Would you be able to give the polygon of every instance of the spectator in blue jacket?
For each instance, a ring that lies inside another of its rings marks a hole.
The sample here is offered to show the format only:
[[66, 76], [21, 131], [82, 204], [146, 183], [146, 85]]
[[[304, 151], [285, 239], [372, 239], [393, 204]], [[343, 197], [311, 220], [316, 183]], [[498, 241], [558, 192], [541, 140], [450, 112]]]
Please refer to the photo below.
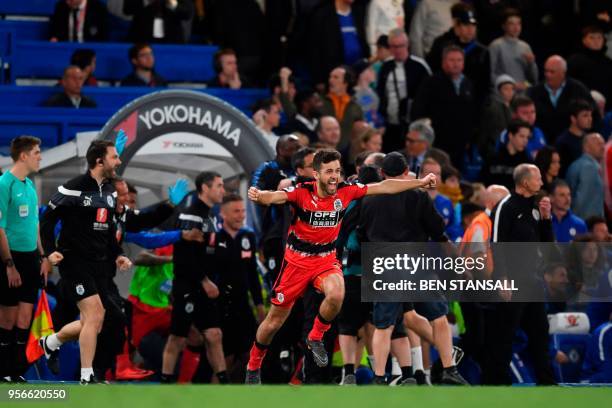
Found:
[[589, 232], [588, 231], [585, 221], [579, 217], [573, 214], [570, 208], [572, 200], [570, 187], [564, 180], [559, 179], [552, 183], [549, 193], [551, 199], [553, 228], [555, 236], [557, 242], [572, 242], [576, 236]]
[[572, 209], [576, 215], [585, 218], [595, 215], [604, 216], [604, 187], [600, 164], [604, 155], [605, 142], [601, 135], [597, 133], [590, 133], [583, 138], [583, 155], [569, 167], [567, 174], [567, 181], [572, 192]]

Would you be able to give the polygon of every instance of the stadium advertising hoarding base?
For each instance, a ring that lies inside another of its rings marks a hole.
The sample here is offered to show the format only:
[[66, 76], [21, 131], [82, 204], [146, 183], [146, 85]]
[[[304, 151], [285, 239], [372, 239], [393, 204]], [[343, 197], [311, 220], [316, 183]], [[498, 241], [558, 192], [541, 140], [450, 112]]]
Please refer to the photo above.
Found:
[[248, 175], [260, 164], [274, 157], [274, 153], [251, 121], [236, 108], [217, 98], [201, 92], [185, 90], [165, 90], [146, 95], [135, 100], [122, 108], [109, 120], [100, 133], [99, 139], [115, 140], [118, 131], [123, 128], [128, 138], [125, 149], [121, 156], [122, 165], [118, 173], [122, 173], [132, 157], [143, 147], [153, 140], [161, 137], [159, 148], [154, 153], [183, 154], [214, 154], [214, 151], [209, 151], [208, 144], [202, 142], [200, 138], [207, 138], [217, 143], [227, 150], [241, 165]]
[[422, 302], [444, 300], [467, 302], [566, 302], [570, 303], [599, 302], [612, 302], [612, 270], [606, 261], [612, 247], [610, 243], [576, 242], [570, 244], [544, 243], [477, 243], [471, 248], [464, 246], [459, 249], [450, 243], [362, 243], [362, 300], [372, 302]]

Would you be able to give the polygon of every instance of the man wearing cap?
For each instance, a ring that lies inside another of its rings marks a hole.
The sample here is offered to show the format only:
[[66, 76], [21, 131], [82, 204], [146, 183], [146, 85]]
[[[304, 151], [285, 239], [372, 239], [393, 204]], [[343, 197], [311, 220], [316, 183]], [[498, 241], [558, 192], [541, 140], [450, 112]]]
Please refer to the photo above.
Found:
[[410, 125], [405, 140], [405, 148], [399, 151], [407, 160], [410, 172], [418, 175], [425, 159], [430, 158], [434, 158], [442, 166], [446, 166], [450, 165], [450, 159], [447, 153], [439, 149], [432, 147], [435, 139], [435, 132], [431, 126], [431, 122], [427, 117], [413, 121]]
[[462, 48], [465, 54], [465, 75], [474, 83], [475, 87], [476, 98], [480, 102], [484, 101], [489, 91], [490, 83], [490, 58], [488, 49], [476, 39], [477, 29], [477, 20], [472, 6], [464, 3], [457, 3], [451, 7], [451, 14], [453, 18], [453, 27], [434, 41], [432, 48], [426, 59], [433, 72], [441, 71], [442, 56], [444, 48], [450, 45], [456, 45]]
[[407, 125], [410, 120], [410, 106], [420, 84], [431, 75], [431, 70], [423, 59], [410, 55], [409, 41], [408, 37], [403, 30], [397, 29], [390, 32], [388, 42], [393, 59], [384, 63], [380, 70], [377, 83], [377, 93], [380, 99], [379, 111], [386, 123], [386, 129], [383, 141], [383, 150], [387, 152], [400, 149], [402, 145], [402, 138], [405, 134]]

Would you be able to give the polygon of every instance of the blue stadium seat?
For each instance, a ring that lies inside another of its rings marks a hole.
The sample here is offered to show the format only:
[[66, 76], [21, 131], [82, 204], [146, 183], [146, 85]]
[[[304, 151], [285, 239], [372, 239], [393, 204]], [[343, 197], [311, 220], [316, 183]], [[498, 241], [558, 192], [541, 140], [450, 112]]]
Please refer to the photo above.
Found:
[[[101, 80], [117, 82], [130, 73], [132, 69], [128, 57], [128, 50], [131, 45], [123, 43], [88, 43], [84, 44], [70, 43], [52, 43], [45, 41], [24, 41], [18, 40], [12, 49], [5, 50], [11, 53], [0, 54], [0, 58], [10, 58], [9, 82], [14, 83], [16, 78], [60, 78], [74, 51], [81, 48], [90, 48], [96, 51], [96, 77]], [[214, 77], [213, 62], [213, 57], [218, 47], [210, 46], [182, 45], [153, 45], [156, 61], [156, 71], [170, 82], [186, 82], [203, 83]]]
[[0, 20], [0, 29], [14, 29], [14, 34], [18, 40], [48, 40], [49, 34], [49, 24], [47, 21], [29, 20]]
[[[6, 148], [12, 138], [24, 134], [30, 134], [41, 138], [44, 149], [72, 140], [78, 131], [99, 130], [116, 111], [129, 102], [141, 96], [152, 92], [157, 89], [145, 88], [90, 87], [84, 89], [84, 93], [97, 101], [98, 108], [77, 110], [66, 108], [46, 108], [40, 107], [41, 103], [54, 93], [58, 92], [60, 88], [39, 86], [0, 86], [0, 153], [7, 153]], [[268, 97], [268, 91], [264, 89], [235, 90], [219, 89], [207, 89], [201, 91], [217, 97], [233, 105], [250, 117], [250, 108], [256, 100]]]
[[56, 0], [0, 0], [0, 15], [12, 15], [35, 16], [48, 16], [52, 15], [56, 4]]
[[567, 355], [570, 361], [565, 364], [559, 364], [553, 360], [553, 370], [555, 377], [558, 382], [571, 383], [576, 383], [581, 381], [581, 371], [587, 345], [591, 337], [591, 334], [552, 334], [550, 341], [550, 347], [563, 352]]

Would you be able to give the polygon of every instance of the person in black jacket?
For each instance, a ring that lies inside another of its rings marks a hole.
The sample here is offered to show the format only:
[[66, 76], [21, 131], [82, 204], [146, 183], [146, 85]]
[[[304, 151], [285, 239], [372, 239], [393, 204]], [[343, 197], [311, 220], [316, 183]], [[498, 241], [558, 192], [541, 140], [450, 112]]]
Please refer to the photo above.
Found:
[[605, 44], [606, 40], [603, 29], [598, 26], [594, 25], [585, 27], [582, 31], [582, 47], [568, 59], [568, 75], [582, 82], [590, 89], [599, 91], [606, 98], [608, 107], [612, 106], [612, 60], [606, 55], [607, 47]]
[[[512, 358], [512, 344], [517, 329], [522, 328], [528, 336], [529, 342], [528, 348], [534, 365], [537, 384], [555, 384], [550, 364], [548, 332], [548, 322], [544, 303], [510, 303], [512, 292], [501, 292], [501, 297], [505, 302], [496, 304], [496, 308], [487, 318], [486, 356], [483, 371], [483, 383], [491, 385], [508, 385], [512, 384], [509, 366]], [[539, 170], [534, 164], [520, 164], [513, 173], [515, 188], [511, 194], [499, 202], [492, 212], [491, 217], [493, 224], [492, 234], [493, 242], [533, 243], [542, 242], [554, 242], [550, 197], [545, 196], [538, 202], [536, 197], [542, 186], [542, 178]], [[536, 244], [530, 246], [530, 252], [526, 253], [527, 247], [521, 246], [521, 256], [500, 258], [496, 257], [494, 274], [494, 279], [508, 279], [516, 281], [521, 295], [526, 295], [532, 298], [540, 292], [543, 299], [543, 288], [533, 273], [540, 257]]]
[[289, 133], [298, 132], [307, 136], [311, 144], [318, 141], [317, 129], [319, 121], [321, 115], [322, 101], [318, 93], [311, 89], [298, 92], [295, 97], [295, 103], [297, 110], [297, 114], [283, 126], [283, 133]]
[[107, 37], [107, 10], [106, 5], [97, 0], [59, 0], [56, 5], [54, 12], [50, 19], [50, 41], [54, 42], [58, 41], [83, 42], [99, 42], [106, 41]]
[[60, 84], [63, 88], [63, 92], [57, 93], [53, 95], [43, 102], [43, 106], [49, 107], [84, 108], [93, 108], [97, 107], [96, 101], [82, 94], [82, 86], [84, 79], [84, 74], [78, 66], [70, 65], [65, 68]]
[[309, 60], [311, 64], [311, 74], [313, 82], [318, 85], [326, 84], [330, 71], [334, 68], [343, 64], [351, 66], [361, 58], [369, 57], [369, 48], [365, 34], [365, 5], [363, 1], [343, 0], [325, 0], [313, 11], [309, 24], [309, 30], [308, 49], [310, 53]]
[[133, 16], [131, 25], [128, 37], [131, 42], [166, 43], [177, 44], [186, 42], [185, 35], [183, 29], [183, 22], [192, 18], [194, 13], [193, 8], [193, 2], [189, 0], [124, 0], [123, 7], [123, 12], [129, 16]]
[[557, 137], [570, 125], [570, 110], [574, 100], [583, 99], [589, 102], [593, 107], [593, 127], [599, 126], [600, 117], [597, 107], [589, 91], [583, 83], [567, 76], [567, 63], [560, 55], [553, 55], [546, 60], [544, 67], [545, 81], [528, 89], [527, 94], [533, 99], [536, 106], [537, 114], [536, 125], [542, 129], [550, 145], [554, 145]]
[[[428, 193], [422, 190], [412, 190], [394, 195], [383, 195], [364, 198], [361, 202], [361, 208], [359, 216], [359, 235], [362, 242], [448, 242], [443, 218], [438, 214]], [[405, 349], [410, 343], [405, 339], [392, 339], [392, 333], [397, 325], [402, 329], [404, 319], [397, 316], [403, 314], [407, 322], [413, 322], [418, 316], [415, 311], [430, 321], [433, 328], [433, 339], [441, 357], [443, 369], [439, 381], [445, 384], [463, 385], [468, 384], [458, 372], [452, 357], [452, 346], [449, 323], [447, 319], [448, 307], [444, 300], [435, 302], [403, 303], [375, 302], [373, 308], [373, 323], [376, 328], [373, 337], [375, 384], [383, 384], [385, 363], [387, 359], [389, 342], [394, 341], [405, 341], [400, 348]], [[386, 155], [383, 161], [382, 171], [386, 179], [409, 179], [408, 162], [400, 152], [393, 152]], [[397, 356], [399, 363], [403, 366], [401, 384], [408, 385], [416, 383], [413, 374], [409, 356]], [[431, 340], [431, 331], [427, 331], [427, 340]]]
[[409, 40], [403, 29], [395, 29], [390, 32], [388, 40], [390, 50], [394, 59], [383, 63], [379, 71], [376, 90], [380, 99], [379, 112], [385, 120], [385, 132], [383, 140], [383, 150], [387, 152], [400, 149], [404, 144], [404, 137], [410, 120], [419, 118], [410, 118], [410, 107], [419, 87], [431, 74], [430, 66], [422, 59], [409, 54]]
[[442, 60], [442, 71], [427, 79], [421, 86], [414, 100], [410, 116], [415, 119], [427, 117], [431, 119], [431, 123], [436, 135], [435, 147], [443, 150], [448, 153], [455, 167], [462, 169], [465, 151], [467, 146], [473, 139], [476, 121], [477, 108], [472, 80], [463, 75], [464, 61], [464, 50], [455, 45], [451, 45], [444, 49]]
[[477, 26], [477, 21], [472, 6], [460, 2], [452, 6], [451, 11], [453, 19], [453, 27], [444, 34], [435, 39], [429, 54], [426, 57], [427, 62], [434, 73], [440, 71], [442, 62], [442, 56], [444, 48], [450, 45], [456, 45], [460, 47], [464, 50], [465, 62], [464, 74], [472, 81], [477, 102], [479, 107], [484, 103], [485, 99], [488, 95], [491, 86], [490, 81], [490, 56], [487, 47], [480, 43], [476, 38]]
[[[262, 290], [257, 269], [256, 254], [256, 243], [255, 234], [249, 229], [244, 227], [244, 222], [246, 218], [246, 208], [243, 198], [236, 194], [228, 194], [223, 199], [221, 206], [221, 216], [223, 220], [223, 225], [216, 238], [215, 257], [215, 267], [219, 282], [220, 300], [221, 326], [223, 334], [223, 348], [228, 366], [228, 374], [234, 383], [243, 383], [248, 354], [251, 345], [254, 340], [258, 322], [262, 321], [266, 317], [263, 303]], [[253, 310], [249, 302], [249, 293], [257, 313], [257, 321], [253, 314]]]
[[528, 141], [531, 136], [531, 128], [528, 123], [518, 120], [512, 120], [507, 128], [508, 142], [504, 145], [491, 157], [483, 171], [483, 179], [486, 185], [491, 185], [493, 184], [502, 185], [511, 190], [514, 186], [513, 173], [516, 167], [523, 163], [531, 163], [532, 161], [526, 149]]
[[[96, 339], [101, 329], [106, 307], [110, 307], [106, 296], [109, 272], [109, 256], [114, 260], [114, 267], [124, 270], [131, 266], [130, 260], [122, 255], [122, 251], [117, 242], [115, 226], [113, 219], [115, 212], [116, 190], [110, 181], [115, 175], [115, 171], [121, 163], [113, 143], [105, 140], [94, 140], [89, 147], [86, 156], [89, 170], [83, 175], [78, 176], [58, 187], [57, 193], [53, 195], [43, 216], [41, 224], [41, 239], [44, 250], [50, 261], [60, 261], [59, 270], [68, 298], [76, 304], [80, 312], [81, 320], [66, 325], [57, 333], [41, 339], [41, 345], [48, 359], [66, 341], [78, 339], [81, 353], [81, 383], [99, 382], [93, 371], [93, 360], [96, 348]], [[58, 241], [56, 245], [54, 230], [56, 225], [61, 220], [62, 224]]]
[[166, 80], [155, 72], [155, 60], [152, 48], [148, 44], [142, 43], [131, 46], [128, 52], [128, 56], [133, 68], [133, 72], [121, 80], [120, 86], [157, 87], [163, 87], [167, 85]]
[[179, 354], [185, 346], [188, 333], [192, 324], [202, 333], [207, 351], [206, 355], [215, 375], [220, 383], [228, 383], [222, 341], [221, 322], [217, 299], [219, 295], [218, 281], [214, 267], [216, 235], [216, 223], [212, 216], [211, 210], [214, 205], [221, 203], [225, 193], [223, 179], [219, 173], [206, 171], [199, 174], [195, 181], [197, 197], [191, 199], [181, 211], [177, 220], [177, 227], [183, 230], [200, 229], [204, 234], [204, 243], [180, 241], [174, 245], [173, 263], [174, 267], [174, 278], [172, 286], [173, 307], [172, 311], [170, 332], [164, 351], [161, 379], [165, 384], [177, 381], [174, 372]]

